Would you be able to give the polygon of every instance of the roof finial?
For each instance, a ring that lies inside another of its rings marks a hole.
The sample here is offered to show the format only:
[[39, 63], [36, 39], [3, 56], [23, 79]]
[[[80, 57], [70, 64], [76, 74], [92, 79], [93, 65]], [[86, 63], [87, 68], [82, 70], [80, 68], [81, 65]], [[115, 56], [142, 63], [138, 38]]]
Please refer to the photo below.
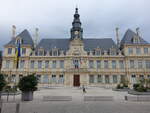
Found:
[[116, 34], [117, 44], [118, 48], [120, 45], [119, 33], [119, 29], [120, 28], [116, 27]]
[[16, 26], [14, 25], [12, 25], [12, 38], [13, 40], [16, 36]]
[[39, 37], [39, 32], [38, 34], [39, 30], [38, 28], [35, 28], [35, 48], [37, 46]]
[[75, 11], [76, 9], [75, 13], [78, 14], [78, 6], [76, 5]]
[[139, 27], [137, 28], [136, 29], [137, 36], [139, 36], [139, 30], [140, 28]]

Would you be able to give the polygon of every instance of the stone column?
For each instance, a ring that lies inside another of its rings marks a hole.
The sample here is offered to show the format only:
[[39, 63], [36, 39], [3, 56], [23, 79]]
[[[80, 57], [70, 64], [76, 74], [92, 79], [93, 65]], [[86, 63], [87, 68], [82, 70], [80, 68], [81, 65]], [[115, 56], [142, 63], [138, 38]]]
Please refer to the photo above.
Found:
[[119, 84], [121, 81], [121, 75], [119, 75], [117, 76], [118, 82]]
[[102, 83], [105, 83], [105, 75], [102, 75]]
[[97, 81], [97, 75], [94, 75], [94, 82], [96, 85]]
[[113, 84], [113, 75], [109, 75], [110, 83]]

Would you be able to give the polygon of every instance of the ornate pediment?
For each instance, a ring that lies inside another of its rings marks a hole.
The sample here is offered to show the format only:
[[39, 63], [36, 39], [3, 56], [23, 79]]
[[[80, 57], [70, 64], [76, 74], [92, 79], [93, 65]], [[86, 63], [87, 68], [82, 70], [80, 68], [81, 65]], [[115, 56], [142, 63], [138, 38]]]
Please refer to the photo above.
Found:
[[69, 51], [68, 49], [67, 54], [68, 55], [73, 55], [78, 56], [87, 55], [87, 53], [88, 52], [84, 51], [84, 45], [82, 40], [78, 38], [73, 39], [75, 40], [70, 41]]

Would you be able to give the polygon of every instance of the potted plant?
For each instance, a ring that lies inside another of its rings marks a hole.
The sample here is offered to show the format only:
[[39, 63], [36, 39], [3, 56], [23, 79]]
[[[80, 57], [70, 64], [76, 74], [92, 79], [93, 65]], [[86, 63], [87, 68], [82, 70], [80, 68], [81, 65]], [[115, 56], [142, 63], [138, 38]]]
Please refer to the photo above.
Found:
[[3, 88], [6, 86], [6, 82], [3, 74], [0, 74], [0, 99], [1, 101], [1, 96]]
[[22, 91], [22, 98], [21, 96], [22, 101], [32, 101], [33, 99], [33, 94], [35, 90], [36, 92], [37, 88], [38, 81], [37, 77], [34, 76], [34, 74], [30, 74], [32, 75], [25, 76], [21, 78], [18, 84], [19, 89]]

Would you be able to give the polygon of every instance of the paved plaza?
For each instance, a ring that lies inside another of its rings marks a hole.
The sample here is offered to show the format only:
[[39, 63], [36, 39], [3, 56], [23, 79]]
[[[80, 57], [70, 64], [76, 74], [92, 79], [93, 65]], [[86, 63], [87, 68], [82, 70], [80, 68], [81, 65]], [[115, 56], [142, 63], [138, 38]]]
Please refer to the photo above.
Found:
[[[19, 102], [20, 102], [20, 111], [20, 113], [150, 113], [150, 102], [133, 102], [125, 101], [124, 98], [125, 95], [128, 95], [127, 92], [120, 92], [112, 91], [111, 89], [92, 87], [91, 87], [87, 89], [87, 93], [83, 93], [81, 88], [56, 88], [42, 89], [34, 93], [34, 101], [28, 102], [21, 102], [20, 101], [20, 95], [16, 96], [15, 98], [15, 102], [13, 102], [14, 97], [9, 98], [9, 104], [8, 102], [4, 102], [3, 105], [2, 113], [15, 113], [16, 103], [17, 102]], [[87, 96], [112, 96], [114, 100], [110, 101], [84, 101], [84, 97]], [[45, 96], [71, 96], [73, 100], [69, 101], [44, 101], [43, 98]], [[3, 100], [6, 101], [6, 97], [3, 97]]]

